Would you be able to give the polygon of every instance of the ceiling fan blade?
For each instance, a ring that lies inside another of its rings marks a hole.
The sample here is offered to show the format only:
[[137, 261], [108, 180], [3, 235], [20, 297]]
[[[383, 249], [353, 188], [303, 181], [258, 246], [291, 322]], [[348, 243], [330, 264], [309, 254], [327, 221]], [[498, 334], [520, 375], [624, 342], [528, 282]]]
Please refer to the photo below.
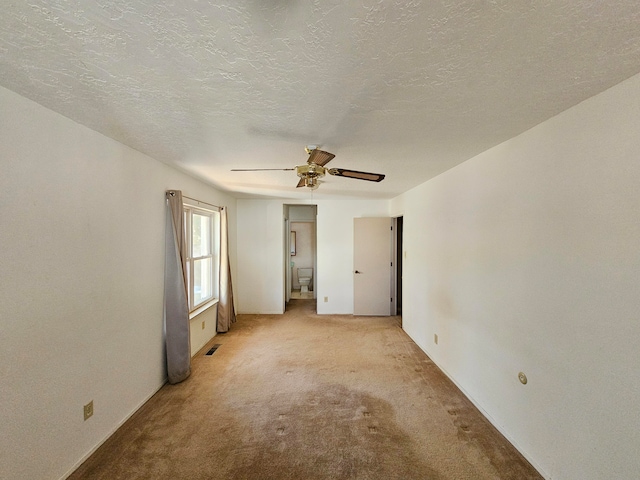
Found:
[[302, 177], [296, 186], [296, 188], [304, 187], [305, 185], [305, 179], [303, 178]]
[[324, 166], [336, 156], [331, 153], [321, 150], [313, 149], [310, 154], [307, 163], [313, 163], [320, 166]]
[[385, 178], [385, 174], [380, 174], [374, 173], [357, 171], [345, 169], [335, 168], [327, 169], [328, 173], [335, 176], [340, 176], [357, 179], [375, 182], [380, 182]]
[[273, 168], [260, 168], [258, 169], [231, 169], [231, 171], [292, 171], [296, 169], [294, 168], [287, 168], [283, 169]]

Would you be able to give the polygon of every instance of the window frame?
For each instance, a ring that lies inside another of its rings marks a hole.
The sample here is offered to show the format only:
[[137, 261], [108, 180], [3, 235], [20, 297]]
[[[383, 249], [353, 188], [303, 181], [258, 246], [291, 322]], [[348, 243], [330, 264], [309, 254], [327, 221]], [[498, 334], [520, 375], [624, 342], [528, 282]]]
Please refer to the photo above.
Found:
[[[194, 316], [218, 301], [219, 285], [220, 235], [220, 211], [184, 203], [183, 208], [184, 230], [186, 248], [187, 286], [188, 305], [190, 317]], [[193, 257], [193, 217], [195, 214], [208, 217], [210, 229], [209, 236], [209, 254]], [[195, 263], [200, 260], [204, 260], [209, 258], [211, 263], [211, 268], [209, 272], [211, 280], [211, 295], [195, 303]]]

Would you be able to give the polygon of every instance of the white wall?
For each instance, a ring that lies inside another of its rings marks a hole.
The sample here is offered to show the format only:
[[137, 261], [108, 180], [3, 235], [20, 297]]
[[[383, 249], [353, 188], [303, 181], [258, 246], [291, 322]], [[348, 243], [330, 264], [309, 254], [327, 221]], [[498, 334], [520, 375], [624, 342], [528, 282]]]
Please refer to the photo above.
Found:
[[[255, 313], [276, 314], [284, 312], [283, 208], [290, 200], [268, 200], [238, 199], [238, 277], [237, 304], [239, 313]], [[318, 302], [317, 311], [321, 314], [353, 314], [353, 218], [364, 216], [388, 216], [388, 200], [325, 200], [319, 199], [312, 202], [318, 205], [317, 226], [317, 266], [315, 285]], [[324, 302], [325, 295], [329, 300]]]
[[[185, 195], [230, 207], [231, 243], [235, 247], [235, 200], [194, 179], [0, 87], [0, 247], [0, 328], [0, 426], [0, 479], [61, 479], [162, 385], [165, 379], [163, 342], [164, 191], [170, 188], [181, 189]], [[95, 416], [83, 422], [83, 404], [94, 400]]]
[[[392, 201], [391, 213], [404, 215], [404, 267], [403, 326], [410, 335], [549, 479], [637, 479], [640, 466], [640, 391], [638, 379], [640, 357], [640, 76], [635, 77], [464, 163]], [[525, 372], [530, 382], [522, 386], [517, 377], [519, 371]]]
[[[317, 238], [317, 313], [322, 314], [353, 314], [354, 268], [354, 217], [380, 217], [389, 216], [389, 202], [385, 200], [326, 200], [318, 203]], [[328, 302], [324, 302], [324, 297], [328, 297]]]
[[281, 314], [284, 310], [284, 217], [283, 202], [278, 200], [257, 200], [237, 199], [238, 273], [236, 286], [234, 291], [238, 313]]
[[216, 334], [217, 326], [217, 304], [190, 319], [190, 339], [191, 353], [192, 357], [196, 355]]

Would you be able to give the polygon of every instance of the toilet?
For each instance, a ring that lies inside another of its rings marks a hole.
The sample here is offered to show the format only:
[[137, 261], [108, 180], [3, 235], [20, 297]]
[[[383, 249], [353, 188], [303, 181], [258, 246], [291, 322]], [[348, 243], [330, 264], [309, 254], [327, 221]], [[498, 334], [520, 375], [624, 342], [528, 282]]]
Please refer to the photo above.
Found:
[[298, 268], [297, 273], [298, 271], [298, 281], [301, 287], [301, 293], [308, 292], [312, 284], [313, 272], [313, 268]]

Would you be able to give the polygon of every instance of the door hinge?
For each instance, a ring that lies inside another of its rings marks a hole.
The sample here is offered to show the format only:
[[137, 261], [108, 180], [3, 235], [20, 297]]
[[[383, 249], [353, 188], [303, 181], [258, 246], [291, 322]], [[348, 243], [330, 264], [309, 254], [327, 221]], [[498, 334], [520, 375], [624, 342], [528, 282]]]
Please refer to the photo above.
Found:
[[393, 262], [391, 262], [391, 267], [393, 267]]

